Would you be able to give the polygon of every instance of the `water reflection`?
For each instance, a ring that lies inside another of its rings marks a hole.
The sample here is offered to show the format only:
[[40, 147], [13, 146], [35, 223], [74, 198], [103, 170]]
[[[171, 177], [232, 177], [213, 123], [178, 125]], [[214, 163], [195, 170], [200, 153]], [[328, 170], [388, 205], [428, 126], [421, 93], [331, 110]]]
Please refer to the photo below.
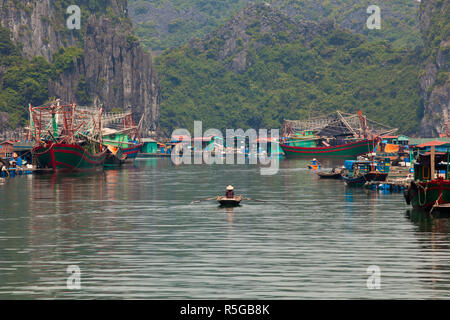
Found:
[[[450, 288], [450, 281], [448, 276], [450, 272], [449, 258], [442, 254], [450, 249], [449, 242], [450, 238], [449, 234], [450, 230], [450, 221], [448, 213], [442, 213], [434, 212], [433, 214], [419, 209], [411, 209], [406, 211], [405, 216], [417, 226], [417, 238], [423, 251], [429, 253], [430, 259], [421, 258], [428, 262], [427, 267], [429, 271], [429, 278], [420, 280], [427, 286], [434, 291]], [[439, 295], [434, 295], [434, 298], [439, 298]]]
[[[340, 181], [323, 181], [306, 168], [307, 160], [289, 160], [280, 162], [280, 172], [274, 176], [260, 176], [259, 166], [230, 166], [210, 165], [174, 166], [169, 159], [146, 159], [137, 161], [135, 166], [93, 174], [39, 175], [12, 179], [0, 186], [0, 273], [0, 297], [117, 298], [293, 298], [450, 298], [449, 245], [449, 219], [428, 217], [411, 211], [405, 220], [405, 205], [402, 195], [348, 188]], [[220, 208], [214, 200], [191, 205], [192, 200], [212, 197], [223, 193], [227, 184], [234, 184], [237, 194], [254, 199], [265, 199], [266, 203], [246, 201], [238, 208]], [[68, 292], [65, 287], [67, 264], [78, 264], [82, 271], [82, 290]], [[382, 290], [371, 291], [366, 288], [366, 268], [374, 263], [382, 268]], [[336, 165], [331, 161], [326, 167]]]
[[450, 232], [450, 224], [449, 226], [450, 217], [449, 213], [445, 213], [435, 212], [431, 214], [429, 212], [418, 209], [406, 209], [405, 217], [409, 219], [417, 226], [419, 231], [424, 232], [440, 233], [448, 235]]

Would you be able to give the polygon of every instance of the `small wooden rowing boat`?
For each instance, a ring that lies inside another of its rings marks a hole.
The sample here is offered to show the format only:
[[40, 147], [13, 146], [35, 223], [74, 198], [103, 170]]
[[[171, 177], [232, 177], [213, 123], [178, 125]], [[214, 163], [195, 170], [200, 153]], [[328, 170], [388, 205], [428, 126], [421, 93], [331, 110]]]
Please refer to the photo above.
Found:
[[308, 169], [314, 170], [316, 171], [320, 169], [320, 165], [316, 164], [317, 165], [313, 165], [309, 164], [308, 167]]
[[234, 207], [239, 206], [243, 198], [240, 196], [236, 196], [232, 198], [228, 198], [224, 196], [218, 196], [216, 199], [221, 206]]
[[317, 172], [317, 175], [322, 179], [340, 179], [342, 178], [342, 174], [339, 172]]

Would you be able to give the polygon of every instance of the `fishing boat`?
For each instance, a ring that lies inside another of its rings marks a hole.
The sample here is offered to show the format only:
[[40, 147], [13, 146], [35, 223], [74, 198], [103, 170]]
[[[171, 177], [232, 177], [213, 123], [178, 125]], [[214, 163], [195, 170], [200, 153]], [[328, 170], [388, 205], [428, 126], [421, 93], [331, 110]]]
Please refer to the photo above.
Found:
[[69, 171], [77, 171], [91, 169], [101, 169], [107, 154], [106, 148], [102, 151], [100, 148], [97, 152], [89, 152], [86, 147], [75, 143], [57, 143], [49, 142], [49, 143], [37, 146], [33, 148], [32, 152], [39, 168], [50, 168], [54, 170]]
[[366, 183], [376, 181], [385, 181], [388, 175], [389, 170], [389, 166], [386, 166], [383, 162], [379, 162], [368, 160], [346, 160], [344, 166], [345, 168], [342, 177], [347, 186], [364, 186]]
[[121, 148], [112, 146], [107, 146], [108, 151], [105, 159], [104, 166], [107, 167], [118, 167], [125, 163], [126, 159], [127, 159], [127, 155], [123, 153], [123, 151]]
[[418, 208], [426, 210], [431, 210], [436, 209], [441, 211], [450, 209], [450, 180], [449, 176], [450, 156], [449, 152], [435, 152], [434, 147], [431, 147], [431, 151], [419, 154], [414, 165], [414, 179], [405, 191], [404, 195], [407, 205], [411, 204], [414, 208]]
[[317, 172], [317, 175], [322, 179], [342, 179], [342, 175], [341, 171], [337, 171], [333, 170], [329, 172], [325, 172], [321, 171]]
[[336, 157], [349, 159], [350, 158], [355, 158], [359, 155], [365, 154], [369, 152], [373, 149], [374, 144], [375, 144], [373, 140], [360, 140], [360, 141], [345, 143], [332, 146], [316, 147], [302, 147], [291, 145], [287, 142], [280, 145], [286, 157], [310, 157], [314, 156], [323, 158]]
[[337, 158], [355, 159], [357, 156], [372, 152], [378, 141], [377, 138], [380, 135], [393, 132], [397, 130], [380, 124], [374, 121], [370, 120], [359, 111], [356, 115], [347, 114], [337, 111], [336, 113], [323, 117], [307, 120], [284, 120], [283, 135], [280, 146], [287, 157], [308, 157]]
[[216, 199], [218, 203], [222, 206], [230, 207], [234, 207], [239, 206], [241, 201], [242, 201], [242, 197], [240, 196], [235, 196], [232, 198], [228, 198], [224, 196], [218, 196]]
[[30, 126], [29, 134], [35, 142], [32, 153], [38, 168], [49, 168], [55, 171], [76, 171], [102, 168], [108, 151], [101, 143], [101, 117], [102, 109], [96, 110], [90, 110], [77, 107], [76, 104], [61, 104], [60, 99], [55, 102], [47, 105], [36, 107], [30, 106]]
[[120, 157], [124, 156], [124, 159], [114, 159], [111, 156], [111, 160], [116, 163], [120, 163], [126, 161], [131, 161], [135, 159], [142, 150], [143, 142], [139, 132], [139, 127], [135, 123], [133, 119], [133, 115], [131, 111], [121, 113], [113, 113], [105, 114], [102, 118], [103, 127], [102, 138], [103, 143], [107, 146], [115, 147], [121, 150], [118, 155]]

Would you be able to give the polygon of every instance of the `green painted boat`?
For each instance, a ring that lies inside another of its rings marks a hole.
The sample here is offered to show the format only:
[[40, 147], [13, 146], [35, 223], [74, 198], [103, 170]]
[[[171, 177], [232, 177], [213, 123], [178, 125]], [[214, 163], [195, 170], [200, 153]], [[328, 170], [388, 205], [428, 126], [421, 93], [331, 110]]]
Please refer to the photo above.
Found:
[[32, 149], [33, 156], [39, 168], [50, 168], [56, 171], [79, 171], [97, 169], [102, 169], [104, 161], [107, 155], [107, 150], [98, 150], [98, 152], [94, 153], [89, 152], [87, 146], [82, 147], [82, 146], [75, 144], [53, 143], [48, 143], [50, 144], [37, 146]]
[[438, 178], [430, 181], [416, 182], [412, 181], [408, 189], [405, 193], [405, 197], [407, 204], [411, 204], [415, 208], [419, 208], [429, 210], [436, 205], [441, 205], [450, 203], [450, 180], [446, 180], [442, 178]]
[[281, 147], [286, 157], [334, 157], [350, 159], [352, 158], [356, 158], [357, 156], [369, 153], [373, 150], [375, 144], [375, 140], [359, 140], [361, 141], [352, 142], [333, 146], [319, 147], [300, 147], [292, 145], [288, 143], [284, 143], [280, 144]]
[[[450, 177], [449, 173], [450, 163], [450, 153], [436, 153], [432, 156], [430, 152], [421, 155], [420, 153], [414, 165], [414, 179], [404, 193], [405, 200], [408, 205], [410, 204], [415, 208], [430, 210], [435, 207], [445, 206], [450, 204]], [[434, 173], [432, 169], [432, 163], [434, 157]]]

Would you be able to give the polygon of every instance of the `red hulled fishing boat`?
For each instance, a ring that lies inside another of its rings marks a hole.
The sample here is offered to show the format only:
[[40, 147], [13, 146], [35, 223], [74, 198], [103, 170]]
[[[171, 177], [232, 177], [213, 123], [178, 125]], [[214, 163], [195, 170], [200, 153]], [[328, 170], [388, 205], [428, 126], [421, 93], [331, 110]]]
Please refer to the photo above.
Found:
[[48, 105], [36, 107], [30, 107], [30, 125], [29, 136], [35, 141], [35, 145], [32, 150], [33, 157], [36, 163], [39, 168], [48, 168], [58, 171], [78, 171], [96, 169], [101, 169], [109, 151], [101, 143], [101, 129], [102, 125], [101, 120], [102, 110], [90, 110], [81, 108], [77, 108], [76, 104], [63, 104], [59, 100]]

